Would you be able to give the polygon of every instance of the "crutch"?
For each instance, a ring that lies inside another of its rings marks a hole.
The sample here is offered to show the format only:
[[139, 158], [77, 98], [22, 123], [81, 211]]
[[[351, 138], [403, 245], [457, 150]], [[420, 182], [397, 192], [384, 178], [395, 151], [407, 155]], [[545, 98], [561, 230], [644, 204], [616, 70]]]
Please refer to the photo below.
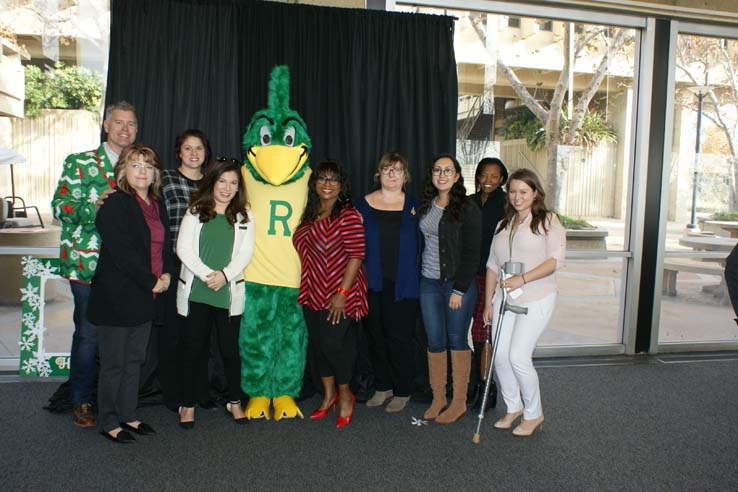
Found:
[[[502, 297], [496, 323], [491, 358], [487, 370], [487, 374], [483, 397], [478, 417], [478, 421], [476, 431], [473, 437], [473, 442], [477, 445], [480, 441], [480, 432], [491, 385], [493, 380], [494, 364], [503, 320], [505, 312], [509, 311], [518, 314], [527, 314], [529, 308], [507, 304], [507, 298], [508, 294], [506, 288], [500, 288]], [[524, 264], [519, 262], [506, 262], [500, 270], [498, 281], [499, 286], [506, 275], [521, 274], [524, 270]]]

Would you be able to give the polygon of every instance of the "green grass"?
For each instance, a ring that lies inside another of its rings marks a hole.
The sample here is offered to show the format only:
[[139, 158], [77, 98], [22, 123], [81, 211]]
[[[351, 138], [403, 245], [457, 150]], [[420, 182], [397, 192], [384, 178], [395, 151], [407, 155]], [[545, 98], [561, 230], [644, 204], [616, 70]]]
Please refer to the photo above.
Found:
[[559, 217], [565, 229], [576, 230], [584, 230], [595, 229], [595, 226], [583, 219], [578, 219], [572, 218], [562, 214], [559, 214]]

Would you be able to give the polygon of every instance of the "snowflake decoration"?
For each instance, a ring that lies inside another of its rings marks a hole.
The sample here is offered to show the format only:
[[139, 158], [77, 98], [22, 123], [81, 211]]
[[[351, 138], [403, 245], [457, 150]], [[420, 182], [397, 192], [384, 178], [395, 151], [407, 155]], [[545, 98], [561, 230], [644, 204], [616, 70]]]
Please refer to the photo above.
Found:
[[40, 266], [37, 272], [39, 276], [43, 278], [46, 277], [53, 277], [57, 276], [58, 269], [49, 262], [40, 262]]
[[68, 374], [69, 369], [68, 354], [56, 354], [53, 365], [44, 347], [44, 334], [46, 330], [41, 321], [42, 317], [40, 309], [43, 309], [44, 301], [41, 294], [43, 283], [50, 278], [58, 278], [58, 266], [59, 260], [55, 259], [40, 260], [31, 256], [22, 258], [23, 273], [26, 284], [20, 289], [22, 305], [20, 347], [20, 375], [28, 376], [45, 377]]
[[79, 200], [80, 199], [82, 195], [82, 191], [78, 188], [76, 188], [72, 190], [72, 196], [77, 200]]
[[51, 373], [51, 367], [49, 361], [44, 359], [44, 360], [39, 361], [38, 365], [39, 369], [39, 375], [43, 377], [48, 377]]
[[25, 338], [21, 338], [21, 340], [19, 344], [21, 350], [30, 350], [34, 348], [35, 342], [35, 335], [33, 335]]
[[41, 337], [41, 336], [45, 331], [44, 327], [37, 323], [32, 324], [34, 325], [28, 325], [27, 329], [23, 331], [23, 335], [27, 336], [32, 340], [36, 339]]
[[89, 176], [94, 177], [96, 177], [97, 176], [99, 172], [97, 168], [95, 167], [90, 166], [87, 171]]
[[38, 270], [41, 266], [41, 262], [37, 259], [33, 257], [28, 256], [24, 256], [21, 261], [23, 269], [23, 276], [26, 278], [30, 278], [37, 275]]
[[21, 370], [26, 374], [31, 374], [36, 372], [37, 371], [36, 364], [36, 360], [34, 359], [25, 359], [27, 360], [23, 360]]
[[35, 309], [39, 308], [41, 302], [39, 292], [39, 288], [34, 286], [29, 282], [26, 288], [20, 288], [22, 295], [21, 302], [27, 302], [29, 306]]
[[29, 327], [29, 328], [35, 325], [36, 321], [36, 317], [35, 313], [29, 312], [27, 312], [22, 315], [22, 324], [25, 326]]

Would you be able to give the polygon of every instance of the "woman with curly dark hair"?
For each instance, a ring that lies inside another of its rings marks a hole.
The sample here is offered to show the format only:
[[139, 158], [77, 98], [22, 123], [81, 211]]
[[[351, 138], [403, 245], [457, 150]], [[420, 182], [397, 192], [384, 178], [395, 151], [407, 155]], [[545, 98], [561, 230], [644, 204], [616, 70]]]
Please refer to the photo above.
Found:
[[253, 217], [247, 203], [240, 162], [234, 159], [220, 159], [209, 167], [181, 223], [177, 244], [177, 253], [182, 263], [177, 295], [177, 311], [186, 318], [182, 325], [181, 344], [183, 395], [179, 410], [181, 427], [188, 429], [194, 427], [195, 381], [198, 368], [208, 356], [211, 326], [215, 325], [227, 380], [229, 401], [225, 408], [239, 425], [247, 422], [241, 407], [241, 363], [238, 345], [241, 316], [244, 310], [245, 290], [243, 271], [253, 255], [254, 241]]
[[[451, 155], [440, 155], [430, 168], [430, 179], [426, 185], [420, 209], [420, 226], [422, 241], [420, 292], [420, 305], [428, 340], [428, 353], [429, 375], [433, 396], [432, 404], [424, 414], [424, 418], [433, 419], [442, 424], [452, 423], [465, 415], [467, 391], [470, 373], [471, 355], [467, 338], [468, 330], [477, 295], [475, 276], [479, 256], [481, 225], [481, 211], [466, 195], [461, 168], [457, 160]], [[453, 401], [446, 407], [447, 354], [448, 349], [451, 353], [453, 384]]]
[[324, 391], [322, 404], [310, 416], [311, 420], [324, 418], [337, 404], [339, 408], [336, 427], [340, 428], [350, 424], [356, 399], [349, 387], [355, 356], [357, 322], [367, 313], [367, 280], [362, 262], [365, 254], [364, 231], [360, 214], [352, 205], [348, 178], [343, 168], [337, 162], [325, 161], [318, 164], [308, 181], [308, 201], [300, 223], [294, 233], [293, 242], [300, 258], [302, 267], [298, 303], [302, 305], [311, 348]]

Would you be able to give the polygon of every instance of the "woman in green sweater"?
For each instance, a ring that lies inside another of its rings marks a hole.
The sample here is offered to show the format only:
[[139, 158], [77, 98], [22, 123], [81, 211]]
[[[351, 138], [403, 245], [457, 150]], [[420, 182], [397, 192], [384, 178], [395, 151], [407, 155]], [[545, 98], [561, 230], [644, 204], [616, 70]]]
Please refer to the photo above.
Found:
[[183, 399], [179, 411], [181, 428], [189, 429], [194, 426], [195, 380], [197, 369], [209, 352], [210, 328], [215, 326], [223, 359], [229, 398], [226, 409], [238, 424], [247, 423], [241, 405], [242, 390], [240, 386], [241, 370], [238, 343], [241, 317], [244, 307], [245, 294], [243, 271], [253, 255], [254, 243], [253, 217], [247, 203], [239, 162], [234, 159], [220, 159], [209, 167], [181, 223], [176, 250], [182, 264], [177, 296], [177, 310], [185, 319], [181, 341]]

